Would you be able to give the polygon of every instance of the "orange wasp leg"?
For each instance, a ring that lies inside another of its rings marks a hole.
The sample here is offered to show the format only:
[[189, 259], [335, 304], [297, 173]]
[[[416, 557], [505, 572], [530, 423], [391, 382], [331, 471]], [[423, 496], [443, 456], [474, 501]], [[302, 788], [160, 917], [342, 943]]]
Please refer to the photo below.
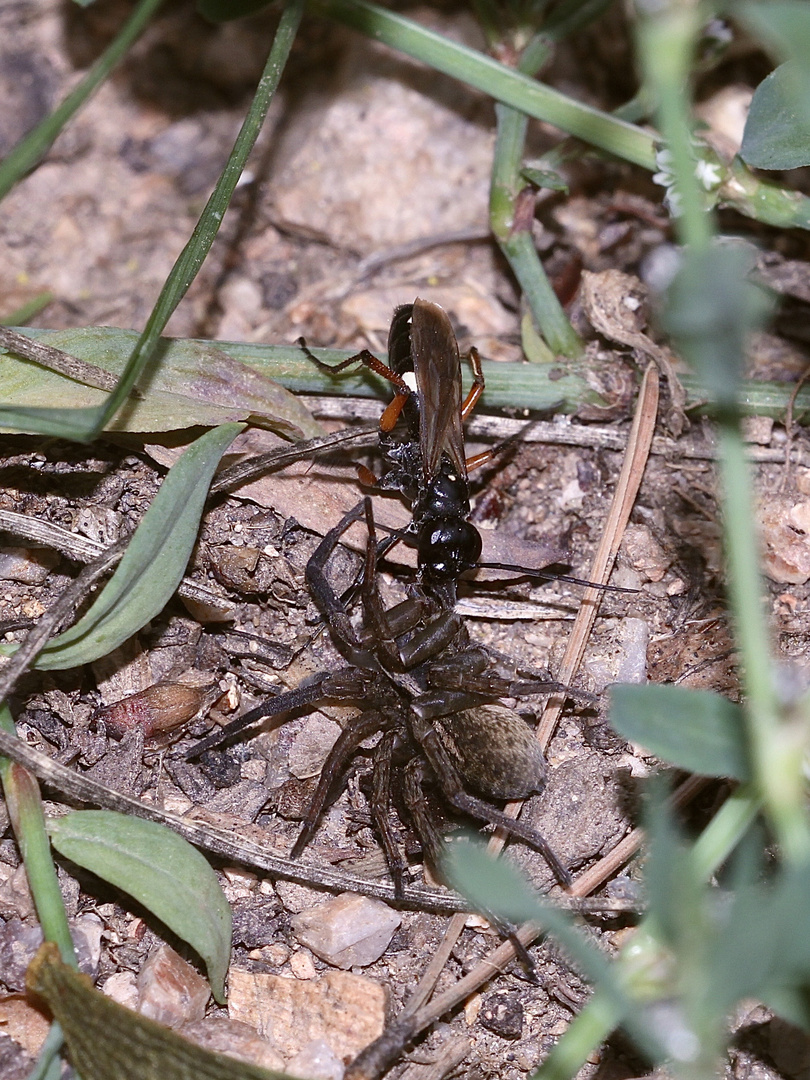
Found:
[[473, 383], [461, 407], [461, 417], [463, 421], [471, 414], [479, 400], [485, 388], [485, 382], [481, 365], [480, 355], [475, 347], [470, 347], [464, 357], [470, 364], [473, 374]]

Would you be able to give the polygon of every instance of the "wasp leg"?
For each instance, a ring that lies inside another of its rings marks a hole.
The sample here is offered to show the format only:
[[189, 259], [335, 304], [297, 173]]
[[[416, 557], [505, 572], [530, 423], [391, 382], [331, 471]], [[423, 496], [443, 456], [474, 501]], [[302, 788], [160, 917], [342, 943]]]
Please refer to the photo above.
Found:
[[481, 365], [480, 355], [475, 347], [470, 347], [466, 354], [461, 358], [466, 358], [470, 364], [473, 374], [473, 383], [461, 407], [461, 416], [464, 420], [472, 413], [485, 388], [485, 382]]
[[323, 766], [317, 786], [298, 837], [291, 851], [291, 858], [297, 858], [311, 839], [321, 815], [338, 779], [342, 777], [345, 765], [364, 740], [379, 731], [385, 729], [390, 721], [377, 711], [363, 713], [348, 723], [331, 749]]
[[304, 338], [300, 336], [296, 342], [308, 358], [321, 370], [330, 374], [336, 374], [355, 364], [362, 364], [395, 386], [400, 396], [407, 398], [412, 392], [402, 377], [367, 349], [363, 349], [356, 354], [342, 361], [330, 364], [318, 358], [308, 347]]

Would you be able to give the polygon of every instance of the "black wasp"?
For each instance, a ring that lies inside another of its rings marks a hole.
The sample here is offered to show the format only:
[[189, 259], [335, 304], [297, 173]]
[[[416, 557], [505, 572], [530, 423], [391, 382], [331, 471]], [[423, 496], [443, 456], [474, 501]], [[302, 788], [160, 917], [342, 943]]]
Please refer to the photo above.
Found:
[[[482, 539], [471, 520], [469, 472], [492, 459], [499, 448], [466, 458], [462, 424], [475, 407], [486, 387], [478, 351], [471, 346], [462, 357], [451, 321], [445, 311], [435, 303], [418, 298], [413, 303], [396, 307], [389, 332], [387, 365], [367, 349], [335, 365], [325, 364], [307, 350], [309, 356], [318, 366], [332, 375], [360, 362], [395, 386], [395, 394], [380, 419], [379, 445], [387, 467], [380, 480], [361, 466], [361, 481], [379, 490], [400, 490], [410, 505], [412, 519], [406, 529], [384, 540], [377, 551], [380, 556], [400, 539], [414, 538], [421, 581], [428, 591], [449, 606], [455, 602], [455, 584], [462, 574], [478, 567], [504, 570], [545, 580], [553, 579], [586, 586], [594, 584], [556, 572], [551, 568], [534, 568], [495, 562], [481, 562]], [[474, 381], [466, 397], [462, 396], [461, 359], [469, 361]], [[400, 416], [404, 422], [404, 436], [395, 430]]]

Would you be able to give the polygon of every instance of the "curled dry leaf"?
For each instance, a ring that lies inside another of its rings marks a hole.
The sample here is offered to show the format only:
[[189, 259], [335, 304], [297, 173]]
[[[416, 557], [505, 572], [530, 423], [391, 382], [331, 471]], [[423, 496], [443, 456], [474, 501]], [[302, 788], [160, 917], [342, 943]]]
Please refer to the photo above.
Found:
[[683, 411], [686, 401], [686, 395], [675, 370], [676, 359], [670, 350], [655, 343], [644, 331], [647, 324], [647, 289], [637, 277], [614, 269], [597, 273], [583, 271], [580, 296], [584, 311], [591, 325], [608, 340], [625, 345], [654, 361], [668, 382], [672, 403], [667, 425], [676, 436], [683, 431], [686, 423]]

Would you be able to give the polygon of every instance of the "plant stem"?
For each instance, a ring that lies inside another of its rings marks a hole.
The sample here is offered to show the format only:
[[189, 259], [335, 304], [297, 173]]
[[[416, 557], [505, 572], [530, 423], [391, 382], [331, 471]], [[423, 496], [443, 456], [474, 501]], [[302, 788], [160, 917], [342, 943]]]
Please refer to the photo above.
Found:
[[[490, 223], [493, 233], [525, 296], [535, 321], [552, 352], [557, 355], [573, 358], [579, 357], [583, 351], [582, 343], [569, 321], [546, 275], [533, 240], [534, 198], [530, 189], [525, 189], [529, 199], [522, 198], [524, 186], [521, 173], [528, 119], [524, 113], [501, 103], [496, 103], [496, 135], [490, 193]], [[518, 69], [529, 75], [538, 69], [548, 54], [548, 48], [541, 49], [535, 40], [519, 62]]]
[[[0, 761], [0, 776], [12, 825], [22, 857], [35, 906], [45, 939], [56, 943], [65, 962], [77, 966], [66, 914], [45, 826], [45, 821], [37, 780], [24, 768], [4, 757]], [[5, 704], [0, 707], [0, 728], [12, 735], [17, 734], [9, 708]]]
[[88, 100], [126, 53], [164, 0], [141, 0], [128, 20], [98, 60], [74, 89], [55, 110], [21, 140], [0, 164], [0, 200], [4, 197], [17, 181], [30, 171], [42, 158], [63, 128], [84, 103]]
[[724, 863], [756, 818], [761, 808], [761, 799], [749, 784], [733, 792], [704, 829], [691, 850], [691, 857], [694, 863], [695, 873], [699, 880], [708, 881]]
[[638, 46], [647, 85], [653, 88], [653, 93], [658, 102], [659, 125], [672, 159], [672, 171], [677, 179], [677, 192], [680, 202], [679, 233], [683, 242], [699, 251], [709, 245], [713, 231], [711, 219], [707, 212], [707, 202], [696, 176], [696, 159], [691, 142], [691, 119], [688, 96], [684, 89], [688, 84], [695, 39], [700, 29], [702, 14], [698, 6], [689, 4], [671, 4], [653, 16], [640, 19], [637, 28]]
[[756, 518], [745, 446], [737, 420], [728, 418], [719, 424], [720, 483], [724, 496], [724, 529], [728, 566], [728, 589], [742, 665], [750, 743], [755, 780], [777, 835], [783, 853], [788, 860], [799, 861], [810, 856], [810, 833], [804, 808], [804, 789], [803, 764], [805, 734], [802, 723], [789, 724], [783, 717], [774, 681], [769, 635], [764, 615], [757, 534], [753, 524]]
[[571, 1021], [570, 1025], [552, 1049], [538, 1070], [532, 1075], [531, 1080], [569, 1080], [586, 1064], [589, 1057], [610, 1035], [616, 1027], [618, 1016], [616, 1007], [605, 990], [597, 989], [581, 1010]]

